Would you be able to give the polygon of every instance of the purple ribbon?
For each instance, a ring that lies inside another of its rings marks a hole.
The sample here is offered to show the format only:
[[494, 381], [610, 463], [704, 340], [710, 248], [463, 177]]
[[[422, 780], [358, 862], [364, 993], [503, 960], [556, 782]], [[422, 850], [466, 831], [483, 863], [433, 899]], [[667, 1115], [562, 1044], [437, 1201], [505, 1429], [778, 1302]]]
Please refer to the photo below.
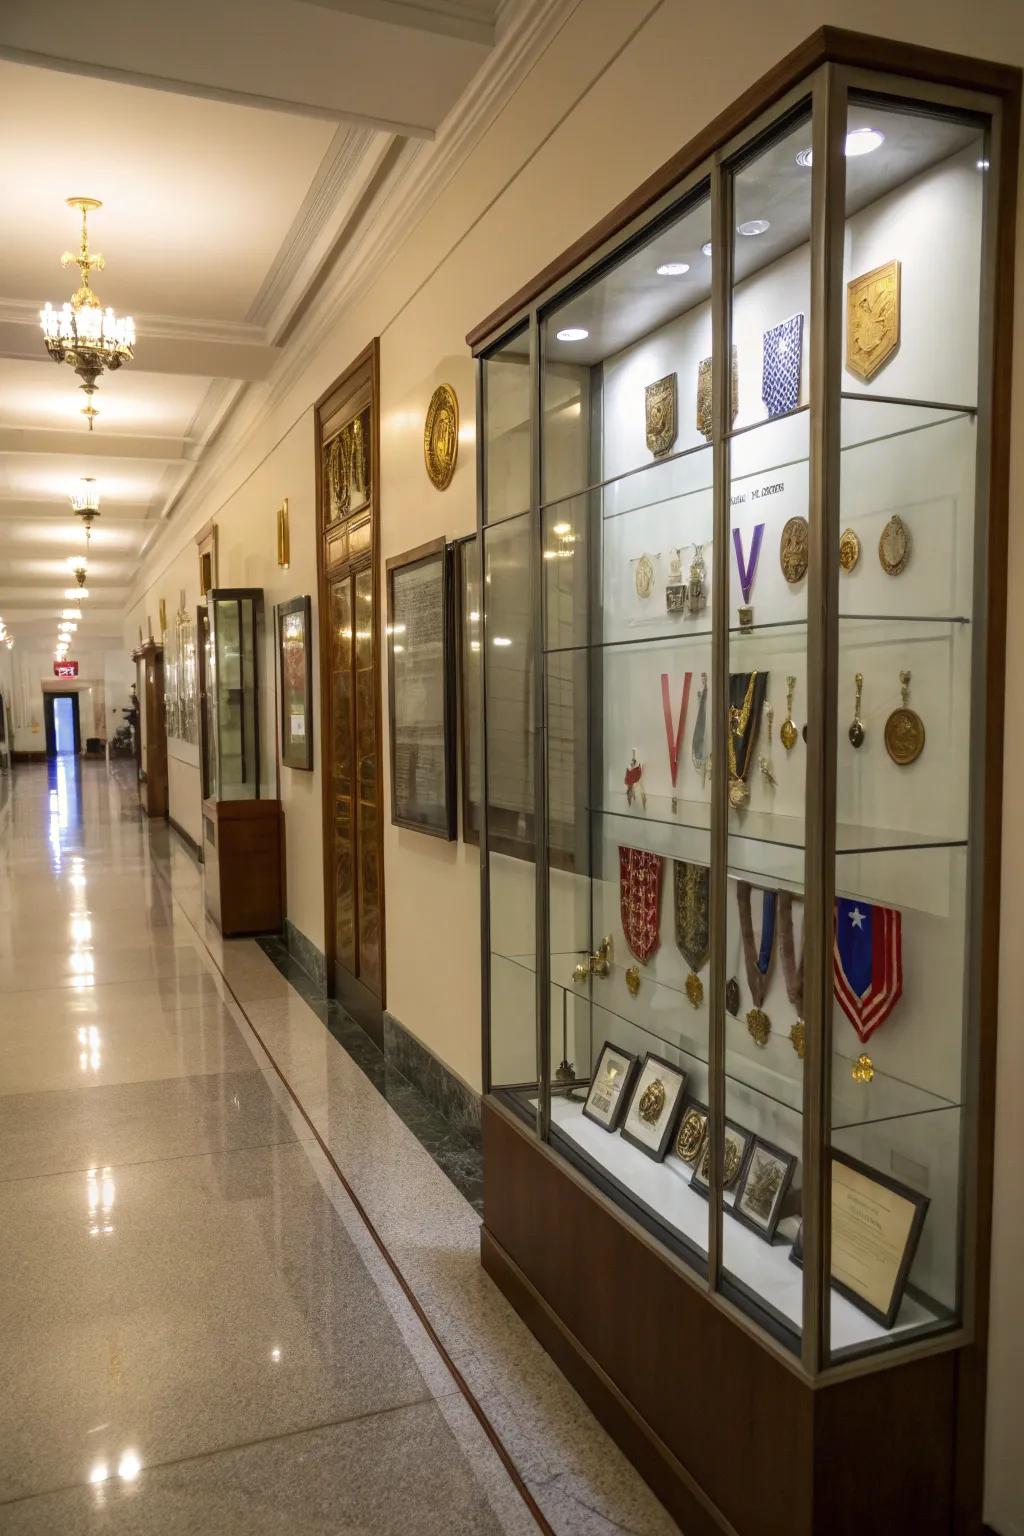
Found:
[[740, 582], [744, 603], [749, 604], [752, 587], [760, 552], [765, 523], [754, 525], [752, 543], [749, 562], [744, 561], [742, 536], [738, 527], [732, 530], [734, 547]]

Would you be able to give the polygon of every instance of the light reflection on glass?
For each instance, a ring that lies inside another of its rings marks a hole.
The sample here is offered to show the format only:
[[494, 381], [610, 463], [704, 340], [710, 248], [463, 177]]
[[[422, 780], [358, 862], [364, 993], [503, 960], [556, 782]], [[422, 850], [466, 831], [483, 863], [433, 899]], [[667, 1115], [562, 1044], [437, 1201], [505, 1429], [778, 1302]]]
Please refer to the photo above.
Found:
[[111, 1218], [116, 1196], [116, 1185], [112, 1175], [112, 1169], [108, 1166], [101, 1169], [91, 1168], [86, 1172], [88, 1213], [88, 1231], [90, 1235], [109, 1235], [115, 1231]]

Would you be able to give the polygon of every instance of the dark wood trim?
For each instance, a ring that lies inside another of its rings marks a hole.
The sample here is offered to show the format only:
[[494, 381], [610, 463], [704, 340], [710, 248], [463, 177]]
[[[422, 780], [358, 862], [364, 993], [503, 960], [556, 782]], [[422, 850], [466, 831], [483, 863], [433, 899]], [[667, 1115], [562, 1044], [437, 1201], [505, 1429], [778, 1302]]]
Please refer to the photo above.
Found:
[[440, 558], [442, 582], [442, 656], [444, 783], [445, 827], [436, 827], [401, 816], [397, 807], [395, 762], [396, 740], [394, 712], [395, 696], [393, 648], [390, 637], [387, 648], [387, 665], [389, 712], [389, 757], [391, 788], [391, 822], [395, 826], [451, 842], [457, 838], [455, 739], [454, 640], [453, 600], [454, 549], [442, 536], [387, 559], [386, 566], [386, 607], [389, 638], [395, 622], [393, 588], [393, 572]]
[[45, 750], [12, 750], [11, 759], [13, 764], [24, 763], [45, 763], [47, 759], [47, 754]]
[[1020, 99], [1020, 70], [1007, 66], [828, 26], [818, 29], [750, 87], [607, 214], [470, 331], [465, 340], [473, 350], [481, 346], [550, 287], [656, 203], [709, 157], [714, 150], [738, 133], [820, 65], [828, 62], [898, 74], [948, 87], [986, 92], [1009, 102]]
[[[336, 951], [333, 852], [333, 808], [330, 589], [340, 577], [349, 579], [364, 569], [370, 569], [374, 592], [373, 613], [373, 660], [378, 762], [381, 768], [383, 739], [381, 584], [380, 555], [380, 377], [379, 338], [375, 338], [316, 400], [312, 419], [314, 453], [319, 659], [320, 745], [322, 815], [322, 847], [327, 983], [328, 995], [338, 996], [338, 965]], [[345, 399], [367, 384], [370, 390], [370, 460], [371, 464], [370, 547], [328, 572], [326, 556], [328, 531], [324, 518], [323, 453], [324, 423]], [[383, 773], [379, 772], [376, 836], [379, 879], [380, 947], [380, 998], [356, 978], [345, 973], [352, 1004], [362, 1008], [361, 1022], [366, 1028], [369, 1014], [381, 1015], [386, 1004], [386, 903], [383, 834]], [[383, 1031], [377, 1016], [375, 1030]]]

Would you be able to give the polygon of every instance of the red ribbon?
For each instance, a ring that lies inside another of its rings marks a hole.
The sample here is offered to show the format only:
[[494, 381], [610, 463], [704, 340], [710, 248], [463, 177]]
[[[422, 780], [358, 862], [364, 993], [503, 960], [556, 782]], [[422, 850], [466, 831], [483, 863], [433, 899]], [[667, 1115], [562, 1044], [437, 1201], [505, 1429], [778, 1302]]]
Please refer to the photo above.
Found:
[[684, 674], [683, 694], [677, 725], [673, 734], [669, 676], [666, 672], [661, 675], [661, 684], [664, 719], [671, 771], [671, 781], [674, 789], [676, 782], [679, 758], [688, 704], [692, 673], [688, 672]]

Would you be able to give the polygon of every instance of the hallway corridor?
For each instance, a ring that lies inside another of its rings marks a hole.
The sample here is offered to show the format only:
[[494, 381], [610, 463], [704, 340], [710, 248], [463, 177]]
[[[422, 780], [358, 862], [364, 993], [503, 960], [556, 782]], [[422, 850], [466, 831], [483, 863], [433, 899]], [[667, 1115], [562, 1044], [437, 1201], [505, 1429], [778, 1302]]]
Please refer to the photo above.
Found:
[[[202, 920], [201, 873], [166, 827], [141, 818], [134, 791], [101, 765], [64, 758], [18, 768], [0, 810], [0, 1228], [4, 1233], [0, 1296], [6, 1388], [0, 1413], [0, 1527], [6, 1536], [90, 1533], [425, 1533], [670, 1531], [675, 1529], [478, 1268], [478, 1217], [285, 978], [253, 942], [222, 943]], [[457, 1378], [381, 1254], [385, 1243], [459, 1373]], [[518, 1469], [509, 1474], [459, 1383], [468, 1387]], [[377, 1232], [376, 1241], [324, 1151], [327, 1147]], [[289, 1093], [259, 1042], [261, 1038], [289, 1083]]]

